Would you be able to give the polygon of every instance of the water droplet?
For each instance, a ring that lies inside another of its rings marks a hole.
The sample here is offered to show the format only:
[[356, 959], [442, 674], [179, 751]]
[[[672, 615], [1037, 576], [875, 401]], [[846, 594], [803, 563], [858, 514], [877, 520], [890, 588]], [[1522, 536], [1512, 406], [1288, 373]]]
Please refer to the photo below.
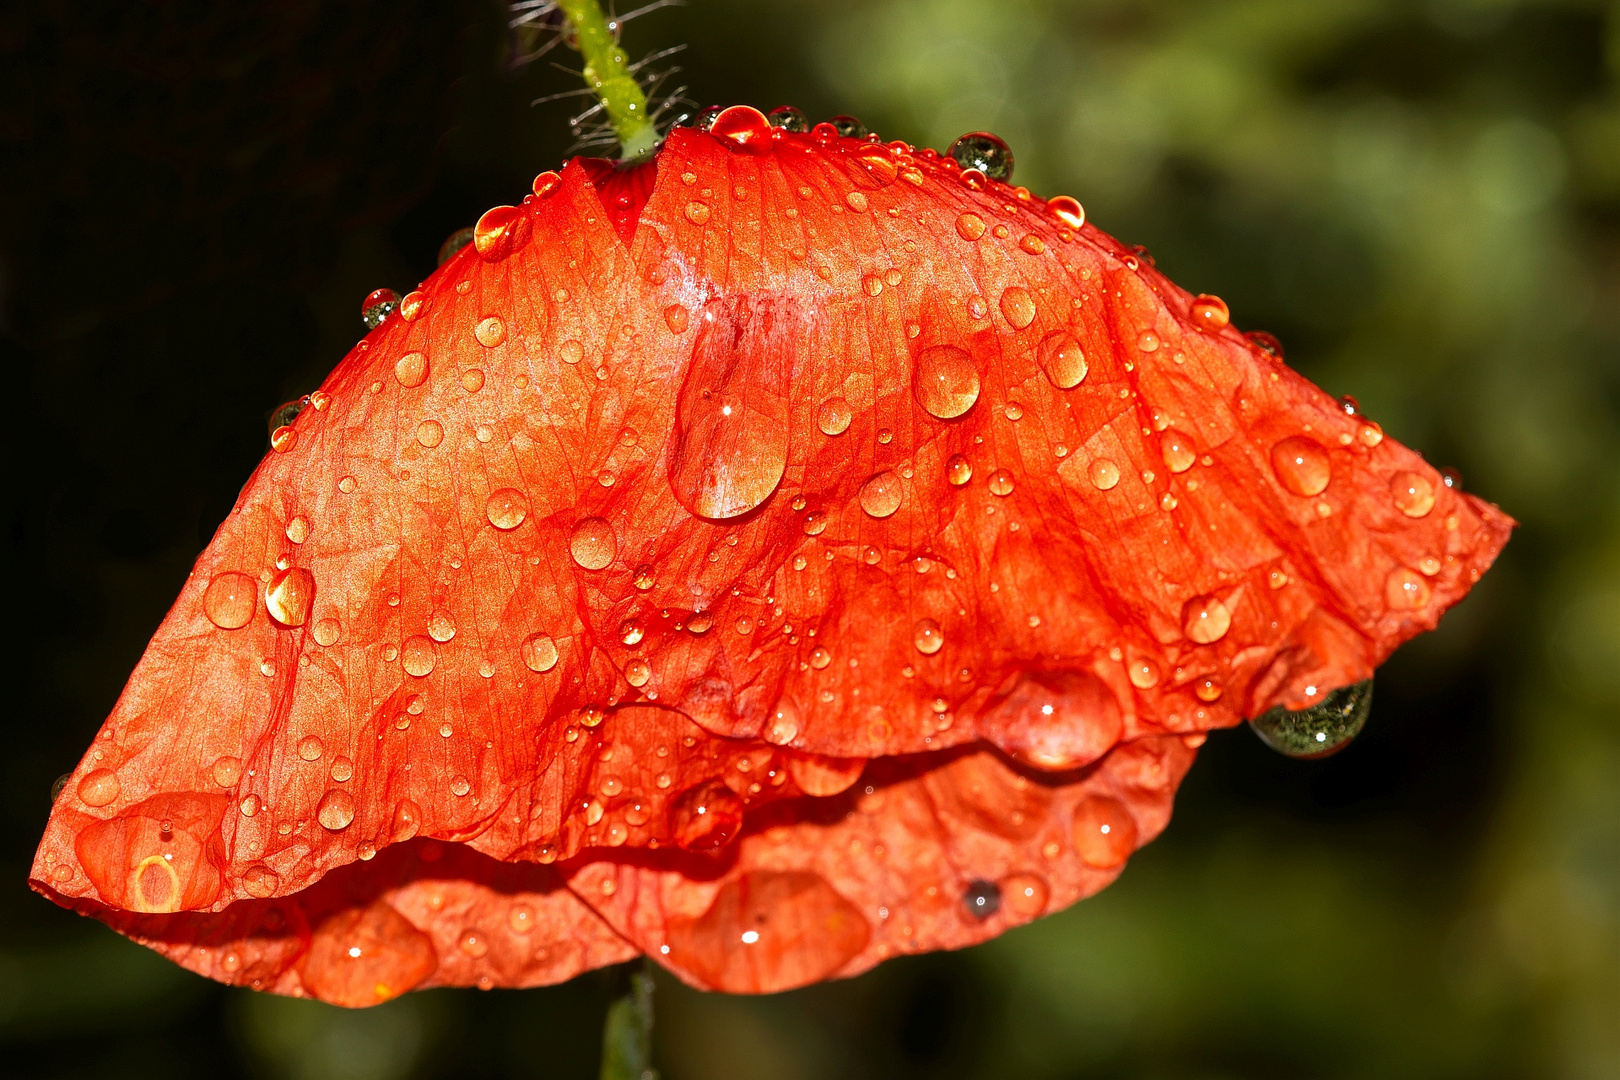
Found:
[[1159, 336], [1152, 330], [1143, 330], [1139, 335], [1137, 341], [1138, 349], [1145, 353], [1151, 353], [1157, 351], [1161, 343]]
[[493, 348], [500, 345], [505, 340], [506, 332], [504, 321], [496, 316], [488, 316], [477, 323], [474, 330], [474, 336], [481, 345], [487, 348]]
[[583, 360], [584, 350], [582, 343], [574, 339], [569, 339], [561, 344], [558, 348], [558, 355], [566, 364], [577, 365]]
[[680, 304], [672, 304], [664, 309], [664, 319], [670, 331], [676, 334], [682, 334], [688, 329], [690, 322], [690, 313], [687, 308]]
[[772, 110], [766, 116], [767, 121], [772, 127], [795, 133], [803, 133], [809, 131], [809, 126], [806, 116], [799, 110], [789, 106], [782, 106]]
[[1271, 456], [1273, 469], [1283, 487], [1296, 495], [1306, 497], [1318, 495], [1327, 488], [1331, 477], [1331, 462], [1328, 452], [1318, 443], [1306, 436], [1296, 435], [1281, 440], [1272, 447]]
[[1430, 513], [1436, 500], [1436, 492], [1433, 483], [1423, 475], [1413, 472], [1401, 472], [1392, 477], [1391, 488], [1393, 500], [1397, 509], [1406, 516], [1420, 519]]
[[279, 886], [279, 876], [264, 863], [257, 863], [248, 867], [242, 874], [243, 889], [252, 897], [263, 899], [271, 897]]
[[857, 191], [852, 191], [846, 194], [844, 201], [851, 210], [857, 213], [863, 213], [869, 208], [869, 200], [863, 192]]
[[258, 811], [261, 805], [261, 801], [258, 795], [250, 793], [241, 800], [239, 804], [239, 809], [242, 815], [248, 817], [253, 817]]
[[650, 564], [639, 564], [634, 571], [633, 585], [636, 589], [643, 592], [651, 590], [656, 585], [656, 577], [654, 569]]
[[272, 450], [277, 453], [288, 453], [296, 446], [298, 435], [297, 431], [290, 426], [282, 426], [277, 428], [272, 432], [270, 440]]
[[1002, 901], [1001, 888], [993, 882], [982, 880], [974, 880], [966, 886], [963, 893], [963, 903], [970, 916], [981, 921], [988, 919], [999, 911]]
[[626, 681], [633, 687], [642, 687], [651, 679], [651, 665], [644, 659], [636, 656], [626, 663], [624, 673]]
[[1284, 359], [1283, 347], [1278, 339], [1269, 333], [1262, 331], [1247, 331], [1243, 336], [1252, 346], [1275, 360], [1280, 361]]
[[1216, 296], [1201, 294], [1195, 299], [1190, 308], [1190, 315], [1195, 326], [1204, 332], [1214, 332], [1224, 328], [1229, 324], [1229, 309], [1225, 302]]
[[507, 917], [507, 924], [512, 933], [521, 936], [525, 936], [533, 932], [537, 924], [535, 909], [527, 903], [518, 902], [513, 904], [508, 910]]
[[476, 393], [482, 388], [485, 382], [485, 375], [483, 371], [478, 369], [470, 369], [463, 372], [461, 376], [461, 383], [466, 391], [470, 393]]
[[557, 646], [551, 637], [543, 633], [534, 633], [524, 640], [521, 649], [522, 661], [533, 672], [542, 673], [549, 671], [557, 664], [559, 657]]
[[913, 632], [913, 643], [917, 651], [925, 655], [932, 655], [940, 651], [944, 643], [944, 632], [938, 623], [932, 619], [924, 618], [915, 624]]
[[1121, 476], [1120, 470], [1116, 464], [1107, 458], [1097, 458], [1092, 461], [1088, 468], [1088, 476], [1094, 486], [1101, 490], [1110, 490], [1118, 484]]
[[380, 288], [368, 294], [362, 301], [361, 313], [364, 324], [368, 330], [376, 329], [399, 307], [399, 297], [392, 289]]
[[1170, 472], [1179, 474], [1190, 469], [1197, 462], [1197, 454], [1192, 448], [1190, 439], [1182, 433], [1174, 430], [1167, 430], [1160, 437], [1161, 454]]
[[868, 130], [858, 118], [845, 114], [840, 114], [831, 118], [827, 123], [837, 135], [849, 138], [863, 138], [868, 134]]
[[780, 297], [742, 298], [708, 307], [694, 347], [691, 364], [676, 402], [675, 439], [670, 457], [670, 482], [673, 493], [688, 512], [716, 521], [738, 516], [759, 507], [775, 490], [785, 470], [791, 421], [787, 388], [790, 382], [787, 367], [805, 322], [796, 301]]
[[432, 672], [437, 661], [431, 640], [426, 635], [411, 635], [403, 644], [401, 651], [401, 665], [407, 673], [416, 677], [424, 677]]
[[334, 758], [330, 771], [331, 778], [337, 782], [347, 782], [353, 776], [353, 762], [345, 756], [340, 755]]
[[534, 195], [539, 198], [548, 198], [562, 182], [560, 174], [556, 171], [546, 170], [537, 174], [532, 183], [532, 190]]
[[1037, 346], [1036, 357], [1042, 369], [1054, 386], [1067, 390], [1079, 385], [1085, 379], [1088, 369], [1083, 350], [1079, 342], [1068, 331], [1058, 330], [1047, 334]]
[[79, 782], [77, 790], [80, 799], [85, 805], [96, 808], [108, 805], [117, 799], [121, 789], [119, 781], [112, 770], [103, 768], [94, 770], [84, 775]]
[[868, 273], [861, 278], [862, 288], [866, 295], [874, 297], [880, 295], [883, 289], [883, 281], [876, 273]]
[[772, 136], [772, 125], [765, 115], [755, 108], [743, 104], [723, 109], [714, 119], [708, 130], [713, 135], [727, 142], [735, 148], [752, 152], [762, 152], [769, 147]]
[[949, 483], [954, 486], [962, 486], [970, 482], [973, 474], [971, 463], [961, 454], [954, 454], [947, 460], [946, 473]]
[[877, 519], [883, 519], [892, 516], [900, 507], [903, 495], [902, 483], [893, 471], [883, 470], [867, 480], [860, 491], [859, 498], [863, 510], [870, 516]]
[[980, 378], [971, 357], [966, 351], [952, 345], [939, 345], [924, 350], [917, 358], [914, 379], [914, 393], [919, 404], [930, 414], [941, 419], [952, 419], [963, 415], [976, 403], [980, 390]]
[[963, 170], [976, 169], [991, 180], [1007, 181], [1013, 173], [1014, 159], [1012, 152], [1005, 142], [997, 136], [989, 132], [979, 131], [965, 134], [952, 143], [947, 153]]
[[428, 304], [428, 296], [420, 291], [412, 291], [405, 295], [400, 302], [399, 312], [404, 322], [414, 322], [421, 318], [426, 311]]
[[824, 646], [817, 646], [812, 649], [809, 660], [811, 667], [819, 670], [824, 669], [831, 663], [831, 654]]
[[1027, 327], [1034, 321], [1036, 313], [1036, 305], [1033, 297], [1027, 288], [1014, 285], [1004, 290], [999, 301], [1000, 310], [1008, 323], [1015, 329], [1021, 330]]
[[1132, 661], [1127, 667], [1127, 674], [1130, 682], [1139, 689], [1150, 689], [1157, 685], [1161, 677], [1160, 671], [1156, 663], [1146, 658]]
[[455, 621], [449, 613], [442, 611], [435, 611], [430, 616], [427, 623], [428, 634], [435, 642], [444, 643], [453, 639], [457, 629]]
[[1084, 224], [1086, 214], [1081, 204], [1071, 196], [1059, 195], [1048, 200], [1048, 209], [1063, 223], [1073, 229], [1079, 230]]
[[686, 621], [686, 627], [689, 632], [695, 635], [701, 635], [706, 633], [712, 628], [714, 620], [711, 612], [699, 611], [692, 614]]
[[1138, 828], [1127, 805], [1111, 797], [1091, 795], [1082, 799], [1075, 809], [1072, 830], [1076, 849], [1082, 861], [1095, 868], [1108, 869], [1122, 865], [1137, 846]]
[[356, 804], [354, 798], [346, 791], [339, 789], [329, 789], [321, 798], [317, 807], [317, 818], [320, 824], [329, 831], [340, 831], [352, 823], [356, 812]]
[[316, 761], [323, 755], [324, 746], [320, 738], [314, 735], [309, 735], [300, 740], [298, 747], [298, 754], [304, 761]]
[[351, 475], [346, 475], [341, 477], [337, 485], [340, 492], [347, 494], [352, 494], [357, 490], [358, 484], [356, 478]]
[[987, 226], [983, 218], [973, 212], [964, 212], [957, 217], [955, 224], [955, 228], [959, 236], [970, 241], [976, 241], [985, 233]]
[[1250, 720], [1250, 727], [1260, 739], [1273, 749], [1290, 757], [1305, 759], [1324, 757], [1343, 748], [1362, 730], [1369, 716], [1372, 697], [1372, 679], [1329, 692], [1319, 704], [1298, 710], [1289, 710], [1279, 705]]
[[1417, 572], [1403, 566], [1393, 570], [1386, 579], [1385, 594], [1386, 604], [1395, 611], [1417, 610], [1425, 607], [1431, 598], [1431, 588], [1425, 579]]
[[429, 367], [425, 354], [419, 351], [412, 351], [401, 356], [394, 366], [396, 379], [403, 387], [412, 388], [422, 385], [427, 379]]
[[1225, 604], [1218, 598], [1212, 595], [1203, 595], [1191, 599], [1184, 605], [1182, 615], [1182, 628], [1186, 637], [1198, 644], [1209, 644], [1219, 640], [1228, 632], [1231, 624], [1231, 615]]
[[587, 517], [576, 524], [572, 532], [570, 542], [570, 552], [576, 564], [587, 570], [601, 570], [612, 564], [617, 554], [617, 539], [612, 527], [607, 521], [599, 517]]
[[509, 206], [497, 206], [486, 211], [474, 226], [473, 242], [478, 254], [487, 261], [498, 261], [507, 257], [525, 244], [532, 232], [528, 216], [521, 208]]
[[308, 618], [315, 594], [315, 584], [312, 574], [307, 570], [300, 568], [288, 568], [277, 573], [266, 586], [265, 603], [269, 615], [279, 624], [286, 627], [296, 627], [304, 625]]
[[1046, 245], [1043, 239], [1036, 234], [1030, 233], [1021, 238], [1019, 242], [1020, 249], [1030, 254], [1036, 255], [1044, 253]]
[[784, 746], [790, 744], [798, 735], [800, 728], [800, 713], [796, 704], [790, 698], [784, 697], [779, 699], [769, 719], [769, 723], [764, 733], [765, 741], [774, 745]]
[[988, 485], [990, 492], [999, 497], [1009, 496], [1014, 491], [1014, 481], [1011, 473], [1005, 469], [998, 469], [989, 476]]
[[645, 635], [645, 627], [633, 618], [622, 622], [619, 628], [619, 635], [622, 645], [633, 646], [642, 641]]
[[450, 788], [451, 793], [457, 797], [464, 797], [470, 792], [471, 788], [470, 782], [466, 776], [458, 774], [451, 779]]
[[891, 430], [887, 428], [880, 428], [877, 433], [877, 439], [880, 444], [887, 445], [893, 440], [893, 434]]
[[702, 226], [709, 221], [711, 214], [709, 206], [703, 202], [698, 200], [688, 201], [684, 209], [684, 215], [691, 223]]
[[499, 489], [491, 493], [486, 501], [486, 516], [492, 526], [501, 531], [510, 531], [517, 528], [526, 520], [529, 510], [529, 501], [526, 495], [517, 489], [508, 487]]
[[670, 824], [674, 839], [683, 849], [693, 851], [711, 851], [722, 847], [736, 836], [743, 823], [744, 807], [738, 797], [719, 781], [711, 781], [682, 793], [670, 806]]
[[1214, 702], [1222, 696], [1223, 690], [1222, 684], [1212, 677], [1205, 677], [1194, 682], [1194, 693], [1201, 700], [1205, 702]]
[[257, 600], [258, 583], [249, 575], [238, 572], [226, 572], [217, 575], [212, 579], [204, 594], [204, 611], [209, 620], [222, 629], [236, 629], [245, 626], [251, 619]]
[[416, 836], [420, 829], [422, 821], [422, 809], [411, 799], [404, 799], [397, 804], [391, 825], [391, 834], [394, 842], [402, 843]]
[[835, 396], [827, 399], [819, 406], [817, 419], [820, 430], [828, 436], [837, 436], [846, 431], [852, 422], [853, 412], [847, 401], [841, 397]]
[[238, 782], [242, 773], [242, 763], [239, 757], [226, 755], [216, 759], [211, 768], [211, 774], [215, 783], [222, 787], [232, 787]]
[[435, 448], [443, 442], [443, 428], [439, 421], [429, 419], [421, 422], [418, 426], [416, 435], [418, 443], [427, 449]]
[[1050, 890], [1045, 878], [1032, 873], [1012, 873], [999, 881], [1003, 905], [1014, 918], [1027, 921], [1040, 916], [1045, 912], [1049, 900]]

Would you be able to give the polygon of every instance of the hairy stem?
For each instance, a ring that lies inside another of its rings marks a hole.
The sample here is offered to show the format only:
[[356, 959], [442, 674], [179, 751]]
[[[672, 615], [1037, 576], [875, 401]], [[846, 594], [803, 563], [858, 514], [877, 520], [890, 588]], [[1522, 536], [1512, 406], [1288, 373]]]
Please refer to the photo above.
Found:
[[637, 160], [652, 153], [658, 141], [657, 130], [650, 117], [645, 94], [628, 67], [627, 57], [597, 0], [557, 0], [557, 7], [569, 21], [576, 35], [577, 47], [584, 59], [583, 77], [600, 100], [620, 144], [622, 160]]
[[604, 1025], [601, 1080], [657, 1080], [657, 1073], [651, 1068], [651, 1035], [653, 1023], [653, 981], [650, 962], [643, 961], [642, 970], [629, 974], [629, 990], [610, 1005]]

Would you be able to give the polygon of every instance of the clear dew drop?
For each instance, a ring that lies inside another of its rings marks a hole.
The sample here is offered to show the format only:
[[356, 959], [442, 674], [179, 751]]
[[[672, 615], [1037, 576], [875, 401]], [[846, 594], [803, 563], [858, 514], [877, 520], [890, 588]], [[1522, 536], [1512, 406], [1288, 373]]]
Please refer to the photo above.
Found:
[[1079, 201], [1070, 196], [1064, 195], [1058, 195], [1047, 201], [1048, 209], [1064, 224], [1073, 229], [1079, 230], [1084, 224], [1085, 220], [1085, 212]]
[[850, 426], [853, 416], [853, 410], [845, 399], [835, 395], [825, 400], [818, 409], [817, 418], [818, 426], [822, 433], [829, 436], [837, 436], [843, 434]]
[[999, 304], [1000, 311], [1007, 322], [1013, 329], [1021, 330], [1032, 324], [1036, 315], [1036, 304], [1034, 298], [1028, 289], [1022, 286], [1014, 285], [1005, 289], [1000, 297]]
[[1295, 435], [1283, 439], [1274, 445], [1270, 455], [1274, 473], [1284, 488], [1297, 496], [1308, 497], [1318, 495], [1328, 487], [1331, 477], [1331, 460], [1327, 450], [1309, 436]]
[[418, 426], [416, 436], [418, 443], [425, 448], [434, 449], [442, 443], [444, 434], [442, 424], [436, 420], [429, 419], [421, 422]]
[[214, 783], [222, 787], [232, 787], [238, 782], [242, 774], [242, 763], [240, 758], [232, 755], [226, 755], [215, 759], [210, 771]]
[[1012, 152], [1004, 140], [989, 132], [978, 131], [963, 135], [953, 142], [947, 153], [963, 170], [977, 170], [990, 180], [1008, 181], [1013, 174], [1014, 160]]
[[946, 473], [948, 481], [951, 485], [960, 487], [970, 482], [973, 472], [971, 463], [962, 454], [954, 454], [947, 460]]
[[399, 307], [399, 297], [392, 289], [380, 288], [368, 294], [362, 301], [361, 314], [364, 325], [370, 330], [376, 329]]
[[1107, 458], [1097, 458], [1092, 461], [1088, 467], [1088, 476], [1092, 484], [1099, 490], [1109, 490], [1113, 488], [1120, 482], [1121, 472], [1117, 464]]
[[987, 230], [987, 226], [983, 218], [973, 212], [964, 212], [957, 217], [955, 224], [955, 229], [958, 235], [967, 241], [977, 241]]
[[394, 371], [396, 379], [401, 386], [407, 388], [414, 388], [422, 385], [428, 377], [429, 369], [427, 357], [421, 351], [413, 351], [405, 354], [396, 361]]
[[351, 825], [356, 813], [356, 804], [354, 798], [346, 791], [339, 789], [329, 789], [321, 798], [317, 807], [317, 819], [322, 827], [330, 831], [340, 831]]
[[1083, 349], [1077, 339], [1066, 330], [1058, 330], [1045, 335], [1037, 347], [1036, 359], [1049, 380], [1057, 388], [1067, 390], [1079, 385], [1086, 377], [1088, 369]]
[[735, 149], [757, 152], [769, 146], [772, 136], [772, 125], [765, 115], [751, 106], [737, 105], [725, 109], [715, 116], [708, 130], [711, 134], [728, 143]]
[[500, 317], [491, 315], [484, 318], [475, 325], [474, 335], [479, 344], [487, 348], [497, 347], [505, 341], [506, 331], [505, 323]]
[[428, 634], [435, 642], [444, 643], [454, 639], [457, 629], [454, 619], [449, 613], [442, 611], [436, 611], [430, 615], [427, 625]]
[[576, 523], [570, 538], [570, 553], [575, 563], [583, 569], [594, 571], [604, 569], [613, 562], [617, 554], [617, 538], [611, 525], [602, 517], [588, 517]]
[[688, 202], [684, 208], [684, 215], [689, 222], [700, 226], [704, 225], [710, 220], [711, 214], [710, 207], [705, 202], [698, 200], [693, 200]]
[[321, 739], [314, 735], [309, 735], [300, 740], [298, 747], [299, 757], [306, 761], [315, 761], [320, 759], [324, 751], [324, 746]]
[[258, 582], [249, 575], [238, 572], [226, 572], [217, 575], [211, 580], [204, 594], [204, 612], [209, 620], [222, 629], [237, 629], [248, 625], [258, 601]]
[[467, 777], [463, 775], [456, 775], [452, 780], [450, 784], [450, 792], [457, 797], [463, 797], [470, 793], [471, 787], [470, 783]]
[[1260, 739], [1273, 749], [1290, 757], [1305, 759], [1324, 757], [1343, 748], [1362, 730], [1369, 716], [1372, 697], [1372, 679], [1329, 692], [1318, 705], [1298, 710], [1288, 710], [1278, 705], [1250, 721], [1250, 727]]
[[860, 491], [859, 500], [864, 512], [874, 519], [888, 518], [898, 511], [902, 503], [903, 491], [901, 479], [891, 470], [883, 470], [867, 480]]
[[1391, 479], [1391, 492], [1394, 505], [1404, 515], [1411, 518], [1422, 518], [1431, 512], [1436, 500], [1436, 490], [1434, 485], [1426, 476], [1413, 472], [1400, 472]]
[[307, 621], [314, 601], [315, 585], [313, 576], [308, 570], [292, 567], [279, 571], [265, 587], [265, 604], [267, 612], [277, 624], [289, 628], [302, 626]]
[[1095, 868], [1107, 869], [1122, 865], [1136, 847], [1138, 829], [1133, 815], [1125, 804], [1111, 797], [1092, 795], [1082, 799], [1075, 809], [1072, 824], [1072, 836], [1077, 853], [1083, 862]]
[[488, 496], [485, 507], [487, 519], [493, 527], [504, 532], [516, 529], [526, 520], [529, 510], [529, 499], [521, 490], [509, 487], [495, 490]]
[[111, 769], [101, 768], [87, 773], [80, 780], [77, 790], [80, 800], [87, 806], [98, 808], [108, 805], [115, 801], [120, 793], [120, 783], [115, 773]]
[[917, 358], [914, 376], [914, 391], [917, 402], [930, 414], [941, 419], [953, 419], [966, 413], [977, 401], [980, 390], [980, 377], [970, 355], [964, 350], [952, 345], [939, 345], [924, 350]]
[[409, 675], [416, 677], [425, 677], [433, 671], [436, 663], [436, 656], [431, 639], [424, 635], [412, 635], [402, 644], [400, 657], [402, 666]]
[[352, 760], [345, 756], [340, 755], [334, 758], [329, 774], [335, 782], [346, 782], [352, 778], [354, 767]]
[[798, 735], [800, 728], [800, 714], [797, 706], [791, 699], [784, 697], [778, 701], [769, 718], [767, 727], [764, 733], [764, 740], [774, 745], [784, 746], [790, 744]]
[[999, 911], [1002, 903], [1002, 891], [996, 883], [983, 880], [976, 880], [969, 883], [964, 889], [962, 901], [969, 916], [980, 921], [987, 920]]
[[1012, 474], [1007, 469], [998, 469], [991, 474], [988, 480], [988, 487], [992, 494], [1001, 497], [1006, 497], [1012, 494], [1015, 486]]
[[1200, 645], [1210, 644], [1223, 638], [1231, 626], [1231, 612], [1220, 599], [1212, 595], [1193, 597], [1183, 606], [1182, 621], [1183, 631], [1187, 638]]
[[819, 511], [812, 511], [805, 516], [802, 526], [804, 533], [809, 536], [818, 536], [826, 530], [828, 523], [827, 513]]
[[534, 633], [524, 640], [521, 649], [521, 656], [526, 667], [537, 673], [544, 673], [555, 667], [559, 659], [559, 653], [554, 639], [545, 633]]
[[1229, 324], [1230, 314], [1227, 304], [1218, 297], [1201, 293], [1193, 302], [1189, 311], [1192, 321], [1198, 329], [1207, 332], [1215, 332], [1225, 328]]
[[1188, 437], [1182, 433], [1172, 429], [1163, 432], [1160, 438], [1161, 455], [1169, 471], [1175, 475], [1191, 469], [1197, 460], [1197, 455]]
[[916, 623], [913, 630], [913, 643], [917, 651], [925, 655], [933, 655], [941, 649], [944, 643], [944, 632], [938, 623], [932, 619], [925, 618]]
[[652, 672], [650, 665], [646, 660], [640, 657], [635, 657], [628, 661], [625, 666], [624, 673], [626, 681], [633, 687], [641, 688], [650, 680]]
[[302, 515], [298, 515], [289, 520], [285, 530], [285, 534], [288, 540], [295, 544], [302, 544], [307, 540], [311, 532], [309, 522]]

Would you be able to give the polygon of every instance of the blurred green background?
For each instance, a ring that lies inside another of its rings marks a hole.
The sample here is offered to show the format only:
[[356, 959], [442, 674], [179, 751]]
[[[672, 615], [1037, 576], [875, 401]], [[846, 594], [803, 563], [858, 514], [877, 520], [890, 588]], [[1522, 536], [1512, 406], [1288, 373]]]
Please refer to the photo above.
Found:
[[[697, 103], [797, 104], [814, 119], [851, 111], [884, 136], [942, 148], [967, 129], [992, 128], [1014, 146], [1018, 180], [1041, 194], [1074, 193], [1100, 227], [1149, 249], [1176, 282], [1227, 298], [1238, 326], [1277, 333], [1293, 363], [1524, 523], [1500, 564], [1435, 633], [1404, 648], [1380, 673], [1372, 723], [1356, 745], [1323, 763], [1285, 761], [1241, 729], [1213, 737], [1183, 790], [1172, 826], [1100, 897], [968, 952], [895, 961], [862, 978], [762, 1000], [699, 994], [662, 981], [656, 1055], [668, 1080], [852, 1077], [1342, 1078], [1620, 1078], [1620, 174], [1620, 5], [1587, 0], [820, 0], [698, 0], [628, 24], [632, 54], [685, 42], [683, 81]], [[361, 1014], [216, 987], [28, 893], [22, 883], [56, 775], [71, 768], [266, 442], [266, 414], [315, 384], [362, 332], [357, 305], [372, 287], [407, 288], [431, 271], [439, 241], [490, 205], [514, 201], [568, 150], [567, 104], [527, 104], [573, 82], [544, 63], [509, 71], [502, 11], [493, 0], [139, 5], [31, 1], [0, 24], [0, 346], [12, 403], [0, 431], [6, 466], [6, 698], [0, 773], [0, 1073], [44, 1077], [592, 1077], [609, 985], [603, 974], [539, 992], [423, 992]]]

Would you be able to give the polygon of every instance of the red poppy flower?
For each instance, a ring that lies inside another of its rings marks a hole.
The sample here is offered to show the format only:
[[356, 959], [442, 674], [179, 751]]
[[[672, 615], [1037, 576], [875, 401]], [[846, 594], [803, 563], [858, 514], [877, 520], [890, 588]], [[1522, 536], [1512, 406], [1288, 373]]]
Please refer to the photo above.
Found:
[[1206, 732], [1352, 684], [1464, 595], [1505, 542], [1512, 524], [1235, 331], [1218, 299], [1190, 296], [1082, 218], [1073, 199], [1042, 200], [928, 151], [835, 134], [774, 129], [745, 109], [703, 131], [677, 129], [654, 160], [626, 171], [576, 159], [520, 205], [489, 211], [474, 238], [345, 358], [248, 482], [54, 809], [31, 873], [33, 887], [213, 978], [350, 1005], [373, 1004], [416, 986], [544, 984], [645, 951], [696, 986], [753, 993], [856, 973], [896, 953], [965, 946], [1099, 890], [1168, 822], [1172, 795]]

